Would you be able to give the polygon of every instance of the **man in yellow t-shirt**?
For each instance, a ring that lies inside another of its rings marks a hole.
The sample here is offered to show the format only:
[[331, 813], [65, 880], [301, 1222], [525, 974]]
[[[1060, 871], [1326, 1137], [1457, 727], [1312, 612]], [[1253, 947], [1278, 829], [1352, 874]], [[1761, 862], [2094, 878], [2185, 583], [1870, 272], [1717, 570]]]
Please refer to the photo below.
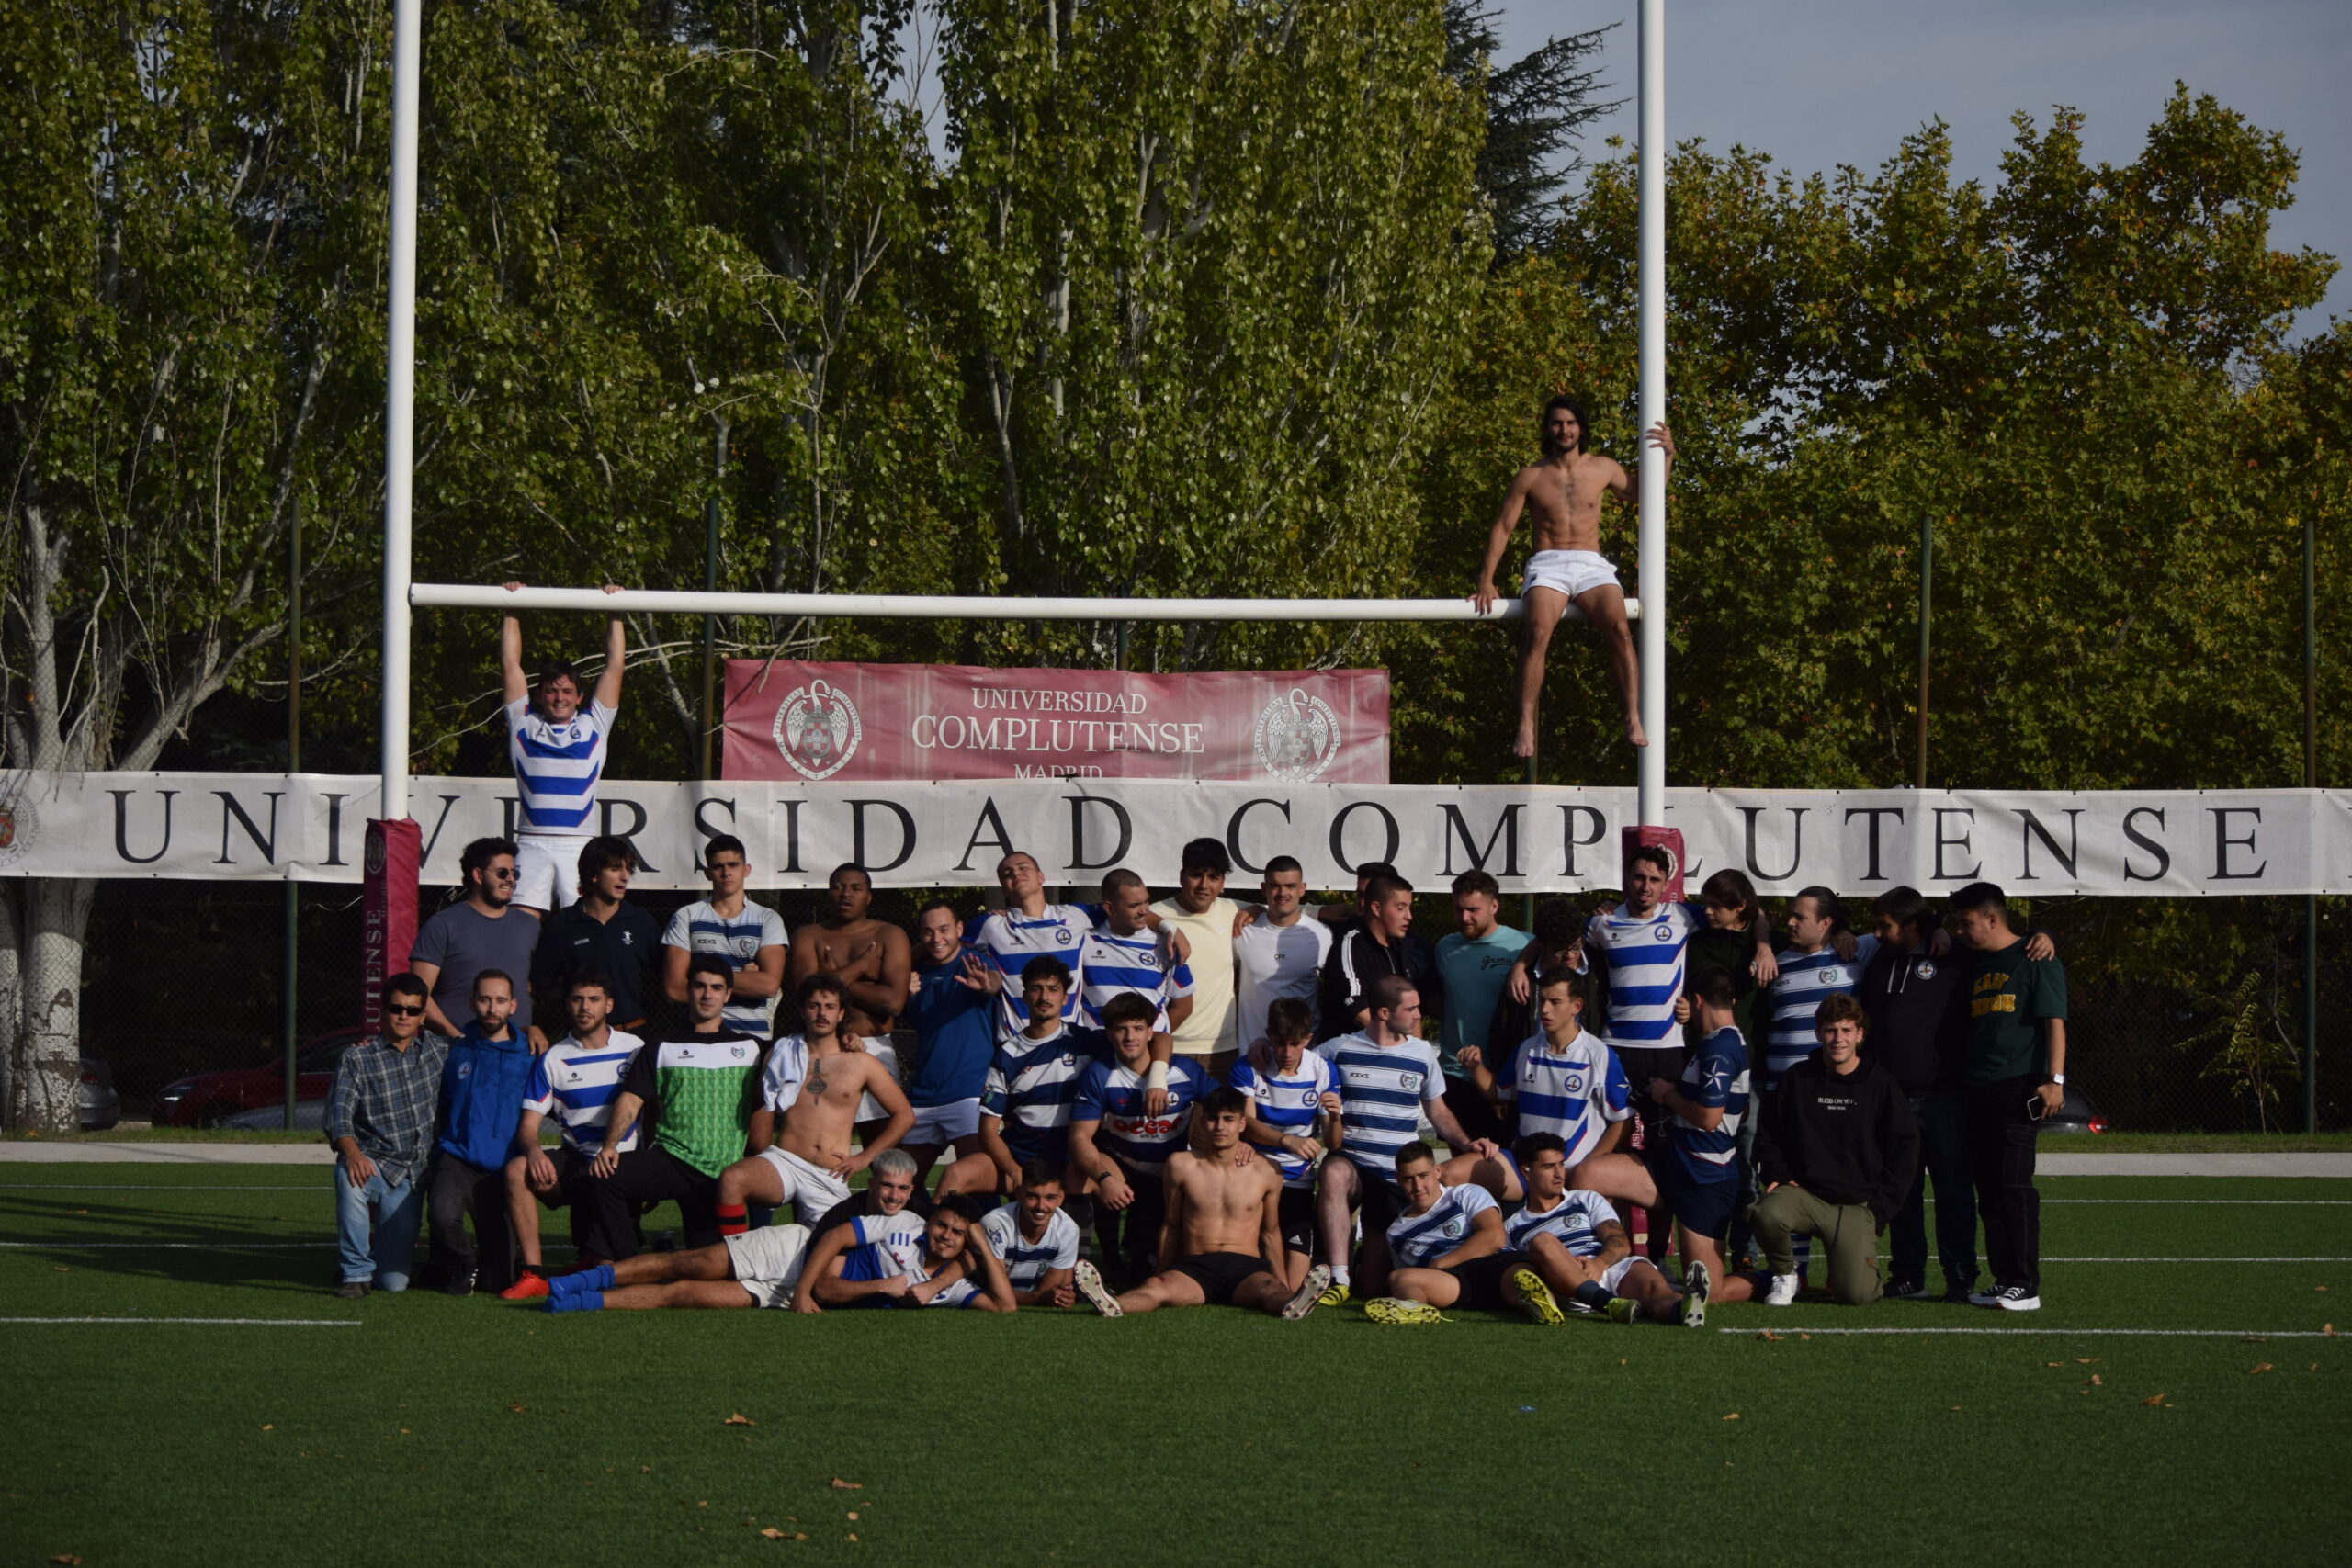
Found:
[[1238, 1040], [1233, 934], [1239, 906], [1222, 896], [1231, 862], [1223, 842], [1214, 838], [1200, 838], [1183, 845], [1178, 894], [1151, 905], [1161, 922], [1181, 931], [1187, 944], [1193, 984], [1192, 1012], [1173, 1032], [1174, 1052], [1194, 1058], [1216, 1084], [1225, 1083], [1243, 1043]]

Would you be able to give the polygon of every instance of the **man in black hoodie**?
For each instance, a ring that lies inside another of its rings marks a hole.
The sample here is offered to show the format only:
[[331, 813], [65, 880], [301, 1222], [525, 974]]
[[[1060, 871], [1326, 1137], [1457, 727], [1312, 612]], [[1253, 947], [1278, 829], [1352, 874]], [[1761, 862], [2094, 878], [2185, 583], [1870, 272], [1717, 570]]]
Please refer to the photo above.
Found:
[[1828, 1254], [1830, 1291], [1839, 1304], [1862, 1304], [1880, 1299], [1882, 1291], [1876, 1260], [1877, 1236], [1910, 1189], [1918, 1164], [1919, 1133], [1906, 1097], [1894, 1075], [1859, 1054], [1865, 1029], [1863, 1007], [1849, 993], [1826, 998], [1815, 1018], [1820, 1048], [1787, 1071], [1768, 1102], [1756, 1144], [1765, 1194], [1751, 1211], [1751, 1223], [1773, 1276], [1765, 1305], [1792, 1305], [1798, 1287], [1792, 1237], [1800, 1232], [1819, 1237]]

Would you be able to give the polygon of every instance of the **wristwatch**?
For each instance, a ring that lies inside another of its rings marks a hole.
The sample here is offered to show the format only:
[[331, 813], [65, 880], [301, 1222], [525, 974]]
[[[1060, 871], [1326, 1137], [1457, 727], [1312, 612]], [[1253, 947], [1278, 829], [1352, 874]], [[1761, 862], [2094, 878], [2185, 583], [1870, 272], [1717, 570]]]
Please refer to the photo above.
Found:
[[2063, 1088], [2066, 1081], [2064, 1074], [2061, 1073], [2052, 1073], [2048, 1078], [2051, 1083]]

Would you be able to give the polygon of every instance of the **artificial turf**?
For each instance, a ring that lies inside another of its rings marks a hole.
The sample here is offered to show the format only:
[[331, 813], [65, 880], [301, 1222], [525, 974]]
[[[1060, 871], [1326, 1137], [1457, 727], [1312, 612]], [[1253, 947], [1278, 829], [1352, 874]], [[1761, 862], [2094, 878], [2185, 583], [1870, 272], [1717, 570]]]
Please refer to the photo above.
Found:
[[[40, 1244], [0, 1247], [0, 1317], [292, 1318], [357, 1326], [0, 1322], [12, 1435], [0, 1514], [0, 1563], [405, 1562], [1349, 1563], [2050, 1561], [2338, 1562], [2352, 1522], [2352, 1358], [2323, 1327], [2352, 1314], [2352, 1262], [2051, 1262], [2042, 1312], [2026, 1319], [1937, 1303], [1717, 1308], [1708, 1332], [1579, 1322], [1554, 1330], [1471, 1313], [1430, 1329], [1379, 1329], [1348, 1308], [1290, 1325], [1220, 1308], [1103, 1323], [1083, 1314], [681, 1313], [568, 1314], [427, 1292], [334, 1299], [329, 1172], [316, 1168], [0, 1165], [0, 1240]], [[2352, 1258], [2352, 1180], [2068, 1179], [2044, 1182], [2044, 1253], [2052, 1258]], [[2098, 1337], [2085, 1329], [2227, 1330], [2219, 1337]], [[1992, 1337], [1909, 1331], [2030, 1328]]]

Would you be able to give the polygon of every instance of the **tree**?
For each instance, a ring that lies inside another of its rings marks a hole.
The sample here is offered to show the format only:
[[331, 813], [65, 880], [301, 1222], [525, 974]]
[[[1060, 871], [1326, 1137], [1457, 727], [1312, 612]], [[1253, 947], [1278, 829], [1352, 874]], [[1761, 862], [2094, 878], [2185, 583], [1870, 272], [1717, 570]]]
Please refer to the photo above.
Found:
[[[21, 239], [0, 252], [0, 457], [7, 476], [0, 749], [8, 768], [69, 771], [147, 768], [197, 710], [283, 631], [280, 542], [298, 504], [318, 523], [322, 562], [350, 558], [335, 541], [376, 503], [366, 391], [380, 222], [342, 198], [345, 187], [369, 181], [363, 151], [380, 139], [365, 13], [329, 4], [284, 17], [205, 0], [0, 2], [0, 21], [14, 40], [0, 84], [20, 118], [0, 158], [0, 186]], [[94, 887], [87, 881], [0, 880], [0, 1045], [9, 1124], [43, 1131], [69, 1130], [76, 1121], [81, 946]]]
[[1442, 14], [1447, 40], [1446, 70], [1458, 80], [1479, 86], [1485, 97], [1486, 127], [1477, 159], [1477, 185], [1490, 209], [1497, 255], [1510, 258], [1543, 242], [1557, 216], [1556, 199], [1582, 161], [1566, 155], [1587, 125], [1622, 106], [1623, 99], [1601, 101], [1597, 95], [1607, 90], [1595, 61], [1615, 23], [1551, 39], [1505, 67], [1489, 63], [1501, 42], [1496, 7], [1481, 0], [1446, 0]]

